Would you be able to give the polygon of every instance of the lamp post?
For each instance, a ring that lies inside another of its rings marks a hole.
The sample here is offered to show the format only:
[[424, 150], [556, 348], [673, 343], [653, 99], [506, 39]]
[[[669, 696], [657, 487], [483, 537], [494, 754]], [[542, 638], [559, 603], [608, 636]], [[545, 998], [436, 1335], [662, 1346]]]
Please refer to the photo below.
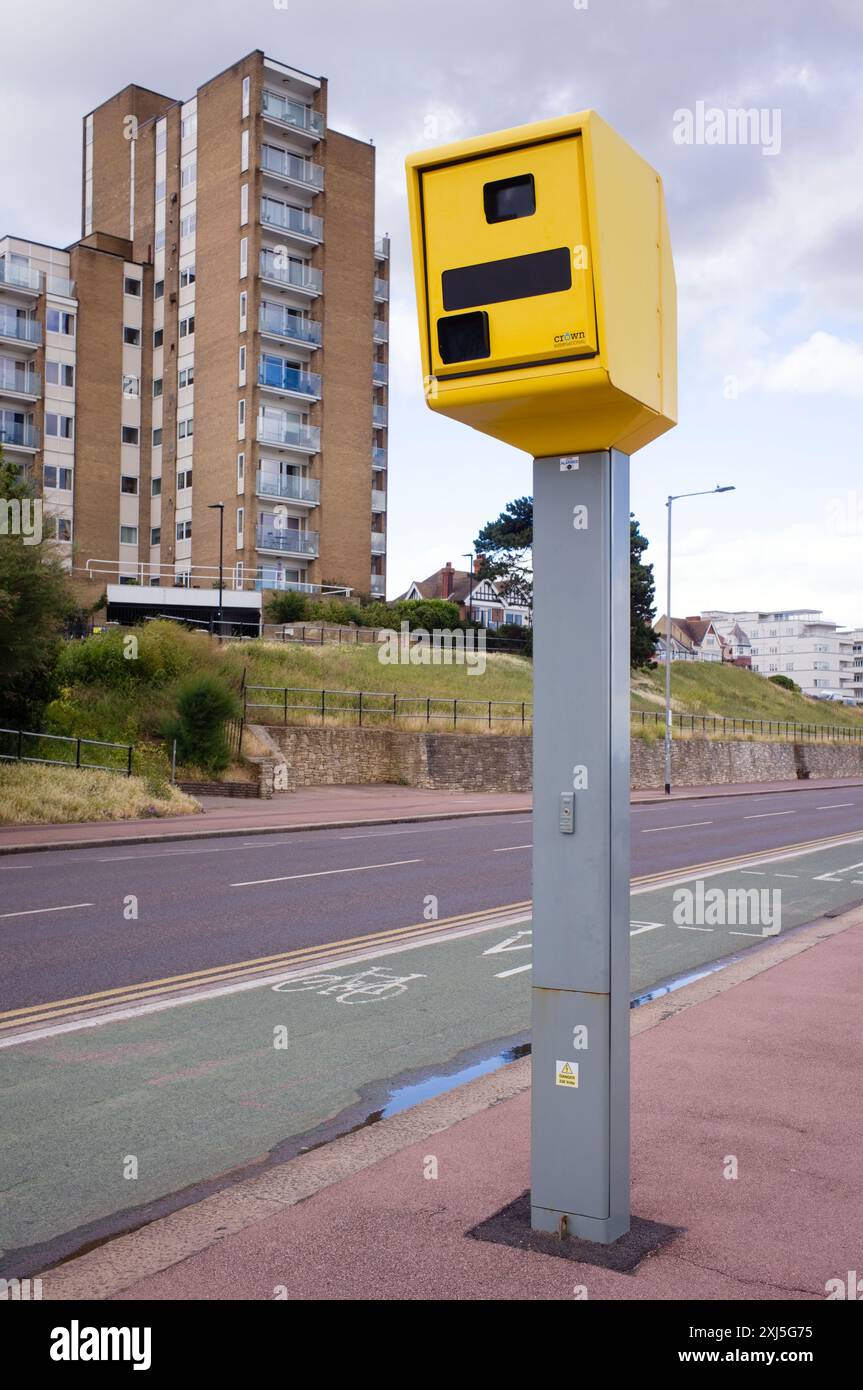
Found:
[[473, 552], [467, 552], [462, 554], [462, 558], [466, 558], [470, 561], [469, 568], [469, 585], [468, 594], [469, 616], [469, 622], [473, 624], [473, 614], [472, 591], [474, 574], [473, 570], [474, 558]]
[[220, 510], [219, 529], [219, 596], [218, 613], [219, 635], [221, 639], [223, 620], [223, 552], [224, 502], [208, 504], [208, 509]]
[[672, 732], [671, 703], [671, 585], [672, 505], [674, 501], [696, 496], [711, 495], [737, 490], [733, 485], [717, 486], [713, 489], [677, 495], [669, 495], [667, 499], [668, 524], [667, 529], [667, 591], [665, 637], [665, 734], [664, 743], [665, 765], [665, 794], [669, 796], [671, 789], [671, 754]]

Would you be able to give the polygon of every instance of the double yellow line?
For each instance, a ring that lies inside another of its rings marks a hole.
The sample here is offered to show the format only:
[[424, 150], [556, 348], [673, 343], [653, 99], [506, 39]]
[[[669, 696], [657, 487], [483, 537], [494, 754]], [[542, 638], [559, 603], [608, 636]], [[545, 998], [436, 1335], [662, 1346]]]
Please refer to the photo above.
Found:
[[399, 944], [487, 920], [492, 924], [497, 919], [504, 921], [514, 914], [530, 911], [530, 900], [500, 908], [483, 910], [443, 919], [346, 938], [336, 941], [144, 982], [7, 1011], [0, 1013], [0, 1032], [34, 1026], [107, 1008], [113, 1008], [161, 997], [192, 988], [255, 977], [258, 973], [272, 973], [325, 962], [371, 945]]
[[[532, 902], [528, 900], [499, 907], [362, 935], [233, 963], [12, 1010], [0, 1013], [0, 1033], [23, 1028], [31, 1028], [48, 1022], [159, 998], [197, 987], [253, 978], [258, 974], [278, 972], [328, 962], [344, 954], [370, 947], [413, 942], [446, 931], [487, 921], [491, 924], [531, 910]], [[777, 858], [796, 852], [836, 846], [863, 837], [851, 834], [801, 842], [715, 860], [702, 864], [658, 871], [633, 878], [629, 887], [635, 888], [690, 879], [700, 874]]]

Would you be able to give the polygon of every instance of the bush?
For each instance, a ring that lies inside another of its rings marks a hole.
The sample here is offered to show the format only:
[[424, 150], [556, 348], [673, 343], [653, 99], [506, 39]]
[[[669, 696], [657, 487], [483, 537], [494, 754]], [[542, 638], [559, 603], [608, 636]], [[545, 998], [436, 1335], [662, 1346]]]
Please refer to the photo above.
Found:
[[230, 752], [224, 729], [224, 722], [239, 715], [239, 702], [223, 680], [215, 676], [204, 674], [190, 677], [183, 682], [177, 695], [176, 714], [164, 722], [163, 733], [169, 743], [176, 738], [178, 761], [196, 767], [207, 773], [216, 773], [224, 770], [230, 762]]
[[268, 601], [266, 610], [268, 619], [275, 623], [289, 623], [303, 620], [307, 616], [308, 602], [307, 597], [302, 593], [290, 590], [273, 594]]
[[800, 693], [800, 686], [793, 681], [790, 677], [782, 674], [777, 674], [767, 677], [769, 681], [785, 689], [795, 692]]
[[448, 600], [440, 599], [422, 599], [418, 600], [401, 600], [395, 603], [393, 611], [396, 627], [403, 621], [407, 621], [411, 630], [419, 628], [429, 631], [437, 629], [455, 629], [462, 626], [458, 605]]
[[138, 686], [153, 688], [163, 687], [191, 669], [193, 663], [201, 661], [199, 640], [168, 621], [155, 621], [130, 632], [113, 629], [80, 641], [72, 640], [66, 643], [61, 653], [56, 672], [61, 685], [82, 684], [117, 690]]
[[364, 625], [363, 610], [359, 604], [346, 599], [329, 598], [319, 600], [309, 603], [307, 610], [307, 615], [310, 620], [326, 624], [342, 626], [355, 625]]

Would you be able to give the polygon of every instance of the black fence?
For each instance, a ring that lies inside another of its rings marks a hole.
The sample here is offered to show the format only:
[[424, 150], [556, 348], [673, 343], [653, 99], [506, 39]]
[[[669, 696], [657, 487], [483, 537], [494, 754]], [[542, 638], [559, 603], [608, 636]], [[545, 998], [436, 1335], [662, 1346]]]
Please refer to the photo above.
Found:
[[[516, 724], [525, 729], [533, 723], [531, 702], [480, 700], [457, 697], [400, 695], [396, 692], [352, 691], [245, 685], [243, 689], [244, 716], [261, 719], [264, 710], [270, 722], [307, 722], [311, 717], [324, 723], [331, 718], [363, 725], [412, 721], [422, 724], [443, 724], [454, 729], [462, 725], [493, 727], [497, 724]], [[863, 742], [863, 720], [860, 727], [736, 717], [676, 713], [672, 715], [672, 731], [730, 736], [774, 737], [790, 742]], [[631, 711], [632, 724], [638, 727], [666, 725], [664, 711]]]
[[530, 706], [525, 702], [488, 701], [463, 698], [399, 695], [394, 692], [314, 690], [310, 689], [247, 685], [244, 689], [244, 713], [247, 718], [256, 711], [270, 711], [270, 717], [287, 724], [293, 715], [299, 723], [314, 717], [324, 724], [327, 719], [348, 719], [359, 726], [414, 721], [425, 724], [440, 723], [456, 729], [460, 724], [492, 726], [501, 723], [515, 723], [525, 727], [531, 721]]
[[[0, 728], [0, 761], [26, 762], [115, 772], [127, 776], [132, 776], [133, 746], [101, 741], [29, 731]], [[92, 762], [87, 760], [91, 756], [90, 749], [110, 750], [105, 761]]]

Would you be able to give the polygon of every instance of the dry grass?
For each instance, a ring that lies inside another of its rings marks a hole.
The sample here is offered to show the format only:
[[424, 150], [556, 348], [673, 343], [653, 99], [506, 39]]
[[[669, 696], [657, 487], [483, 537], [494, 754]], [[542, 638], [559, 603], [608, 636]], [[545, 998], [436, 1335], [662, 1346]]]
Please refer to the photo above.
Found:
[[0, 764], [0, 825], [116, 820], [186, 814], [200, 810], [199, 802], [167, 784], [157, 784], [140, 777], [126, 777], [106, 772], [41, 766], [23, 763]]

